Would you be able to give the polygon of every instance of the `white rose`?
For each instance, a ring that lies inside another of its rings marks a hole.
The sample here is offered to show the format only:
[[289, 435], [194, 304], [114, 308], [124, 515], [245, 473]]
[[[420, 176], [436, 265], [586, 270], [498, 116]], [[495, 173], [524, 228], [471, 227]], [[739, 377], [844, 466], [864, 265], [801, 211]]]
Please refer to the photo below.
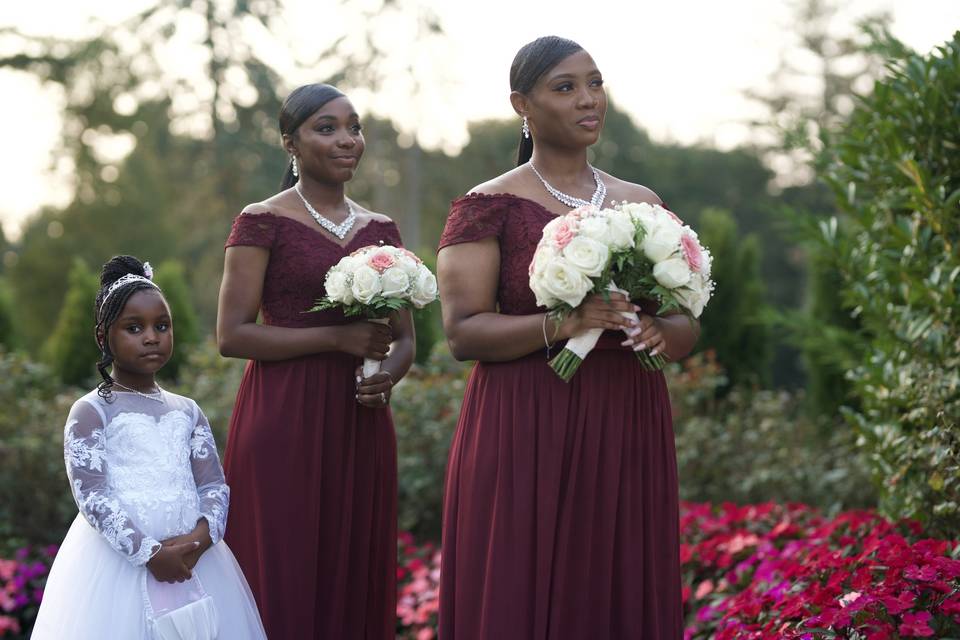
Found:
[[327, 275], [325, 281], [325, 288], [328, 299], [346, 304], [351, 304], [354, 298], [349, 285], [349, 279], [346, 273], [335, 268], [330, 270]]
[[580, 221], [579, 228], [581, 234], [586, 237], [602, 243], [606, 245], [609, 244], [609, 226], [608, 222], [605, 218], [597, 216], [591, 216]]
[[409, 256], [404, 254], [397, 255], [397, 261], [398, 265], [408, 277], [409, 279], [413, 279], [417, 276], [420, 266], [418, 262]]
[[381, 292], [382, 287], [380, 277], [376, 270], [366, 265], [361, 265], [355, 271], [353, 277], [352, 292], [357, 301], [366, 304], [370, 303], [375, 296]]
[[424, 266], [421, 265], [411, 295], [411, 301], [417, 308], [421, 308], [434, 301], [437, 297], [438, 290], [436, 277]]
[[685, 260], [681, 256], [664, 260], [655, 264], [653, 268], [653, 276], [660, 285], [668, 289], [674, 289], [688, 283], [691, 278], [691, 271]]
[[699, 274], [694, 273], [691, 279], [687, 286], [678, 289], [673, 292], [681, 304], [696, 318], [700, 317], [710, 296], [710, 292], [704, 278]]
[[530, 286], [535, 295], [537, 306], [549, 308], [554, 308], [560, 301], [547, 291], [544, 280], [544, 272], [534, 274], [531, 274], [530, 281]]
[[607, 263], [609, 256], [609, 251], [606, 245], [593, 239], [581, 236], [572, 239], [562, 251], [563, 257], [573, 266], [586, 276], [595, 277], [601, 274]]
[[543, 271], [550, 262], [558, 257], [558, 253], [549, 245], [544, 244], [537, 247], [530, 270], [531, 275], [542, 273]]
[[403, 296], [410, 284], [410, 279], [402, 267], [397, 266], [386, 269], [381, 275], [382, 290], [381, 293], [384, 297], [403, 297]]
[[655, 263], [665, 260], [678, 250], [683, 228], [667, 217], [660, 217], [650, 226], [646, 226], [646, 234], [641, 244], [641, 249], [648, 259]]
[[646, 225], [656, 219], [656, 212], [653, 206], [648, 203], [624, 203], [619, 206], [619, 209], [631, 217], [634, 221], [642, 222]]
[[553, 261], [546, 267], [541, 277], [544, 289], [549, 295], [573, 307], [578, 306], [593, 286], [591, 281], [576, 268], [561, 258]]
[[337, 266], [346, 273], [352, 273], [356, 271], [356, 269], [365, 264], [367, 260], [367, 254], [365, 253], [347, 256], [341, 259]]
[[612, 249], [616, 250], [620, 250], [633, 247], [635, 242], [636, 227], [631, 217], [627, 214], [616, 211], [611, 211], [608, 219], [609, 225], [609, 243]]

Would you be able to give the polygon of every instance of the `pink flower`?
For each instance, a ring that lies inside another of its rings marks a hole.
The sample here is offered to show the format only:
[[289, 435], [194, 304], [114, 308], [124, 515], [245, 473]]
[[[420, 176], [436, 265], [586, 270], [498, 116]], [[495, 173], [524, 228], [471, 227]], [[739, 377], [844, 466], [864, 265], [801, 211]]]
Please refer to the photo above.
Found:
[[435, 633], [433, 629], [428, 627], [422, 629], [417, 633], [416, 640], [433, 640], [435, 637]]
[[689, 234], [685, 233], [681, 237], [681, 244], [684, 257], [690, 269], [696, 272], [700, 272], [703, 266], [703, 261], [702, 250], [696, 238]]
[[842, 607], [846, 607], [855, 602], [860, 598], [862, 594], [860, 592], [854, 591], [847, 594], [840, 598], [840, 603]]
[[903, 620], [899, 627], [899, 633], [904, 636], [913, 636], [928, 637], [932, 636], [934, 632], [929, 623], [932, 617], [929, 612], [919, 612], [915, 613], [904, 613]]
[[708, 579], [701, 582], [699, 586], [698, 586], [694, 595], [696, 599], [701, 599], [706, 596], [710, 594], [714, 589], [714, 585], [712, 581]]
[[20, 626], [18, 621], [14, 618], [7, 616], [0, 615], [0, 635], [4, 635], [8, 631], [17, 634], [20, 632]]
[[576, 230], [573, 224], [567, 220], [560, 220], [554, 230], [554, 241], [558, 248], [562, 249], [576, 236]]
[[7, 581], [12, 578], [17, 568], [18, 564], [16, 561], [0, 559], [0, 580]]
[[387, 269], [393, 267], [395, 264], [395, 260], [393, 256], [386, 251], [376, 251], [368, 260], [368, 265], [374, 269], [381, 273]]
[[416, 254], [409, 250], [401, 247], [397, 249], [406, 256], [412, 259], [419, 264], [423, 262]]

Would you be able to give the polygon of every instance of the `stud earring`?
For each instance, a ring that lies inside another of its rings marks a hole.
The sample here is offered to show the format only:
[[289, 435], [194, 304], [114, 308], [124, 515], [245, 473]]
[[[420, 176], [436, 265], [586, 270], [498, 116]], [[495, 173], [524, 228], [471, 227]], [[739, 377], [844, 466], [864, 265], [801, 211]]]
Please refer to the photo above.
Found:
[[297, 162], [295, 158], [291, 156], [291, 170], [294, 177], [298, 177], [299, 175], [299, 171]]

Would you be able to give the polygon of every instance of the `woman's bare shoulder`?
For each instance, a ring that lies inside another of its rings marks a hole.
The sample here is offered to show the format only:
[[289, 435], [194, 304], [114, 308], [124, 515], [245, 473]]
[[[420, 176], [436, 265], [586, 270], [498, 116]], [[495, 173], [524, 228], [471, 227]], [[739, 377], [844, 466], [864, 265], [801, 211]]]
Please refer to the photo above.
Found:
[[608, 200], [635, 202], [639, 203], [642, 202], [661, 205], [663, 201], [654, 191], [647, 187], [642, 185], [622, 180], [611, 175], [601, 172], [601, 175], [608, 188]]

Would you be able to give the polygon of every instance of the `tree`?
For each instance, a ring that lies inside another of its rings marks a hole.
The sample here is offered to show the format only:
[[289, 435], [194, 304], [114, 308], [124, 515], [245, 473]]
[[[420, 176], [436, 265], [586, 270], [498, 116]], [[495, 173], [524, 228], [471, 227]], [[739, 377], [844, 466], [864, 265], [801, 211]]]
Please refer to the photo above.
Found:
[[956, 96], [960, 94], [960, 33], [927, 57], [912, 52], [880, 30], [874, 33], [876, 49], [888, 52], [888, 73], [858, 105], [847, 123], [826, 137], [826, 146], [818, 162], [819, 173], [831, 188], [841, 213], [838, 223], [824, 226], [820, 244], [824, 254], [840, 269], [842, 304], [858, 317], [865, 346], [865, 358], [846, 373], [859, 404], [846, 412], [858, 433], [881, 491], [881, 507], [888, 515], [925, 520], [932, 530], [951, 535], [960, 525], [960, 343], [960, 153], [960, 112], [956, 108]]
[[[289, 50], [289, 26], [284, 21], [281, 0], [196, 0], [156, 0], [137, 15], [118, 24], [102, 25], [94, 36], [74, 42], [25, 36], [12, 29], [0, 30], [0, 44], [16, 53], [0, 58], [0, 67], [24, 71], [63, 88], [66, 99], [60, 160], [74, 166], [76, 198], [64, 211], [47, 210], [29, 223], [16, 249], [20, 256], [13, 283], [18, 325], [24, 327], [24, 344], [35, 351], [49, 333], [66, 286], [56, 275], [70, 269], [71, 258], [81, 256], [93, 265], [122, 252], [157, 261], [175, 258], [191, 265], [188, 283], [201, 318], [208, 322], [213, 319], [222, 263], [222, 246], [232, 218], [248, 203], [259, 201], [276, 191], [285, 163], [275, 120], [289, 83], [257, 54], [250, 42], [272, 41], [282, 50], [286, 47], [298, 73], [310, 72], [310, 78], [377, 90], [389, 72], [392, 82], [412, 73], [392, 56], [389, 70], [379, 64], [388, 54], [373, 33], [398, 22], [415, 23], [418, 47], [441, 34], [435, 16], [428, 10], [410, 12], [393, 0], [378, 3], [343, 1], [330, 9], [349, 17], [362, 16], [369, 29], [347, 29], [354, 20], [342, 20], [344, 31], [307, 53]], [[163, 63], [163, 49], [175, 41], [190, 49], [188, 53], [206, 61], [204, 71], [192, 74]], [[419, 213], [416, 189], [407, 189], [406, 198], [388, 201], [393, 214], [398, 200], [405, 203], [399, 219], [410, 227]], [[371, 177], [378, 187], [387, 180], [383, 174]], [[111, 145], [125, 149], [122, 153], [110, 152]]]
[[44, 359], [64, 383], [79, 386], [89, 386], [97, 374], [95, 364], [100, 358], [100, 353], [95, 340], [94, 304], [99, 287], [99, 279], [81, 259], [76, 259], [67, 277], [68, 289], [57, 318], [55, 329], [44, 344], [43, 353]]
[[759, 240], [755, 234], [743, 235], [729, 212], [718, 209], [706, 209], [702, 214], [699, 234], [704, 244], [710, 248], [713, 259], [712, 275], [717, 287], [702, 317], [702, 332], [697, 346], [697, 350], [712, 350], [726, 373], [728, 381], [727, 388], [740, 384], [755, 385], [768, 383], [771, 352], [771, 334], [765, 318], [764, 287], [760, 272], [761, 256]]

